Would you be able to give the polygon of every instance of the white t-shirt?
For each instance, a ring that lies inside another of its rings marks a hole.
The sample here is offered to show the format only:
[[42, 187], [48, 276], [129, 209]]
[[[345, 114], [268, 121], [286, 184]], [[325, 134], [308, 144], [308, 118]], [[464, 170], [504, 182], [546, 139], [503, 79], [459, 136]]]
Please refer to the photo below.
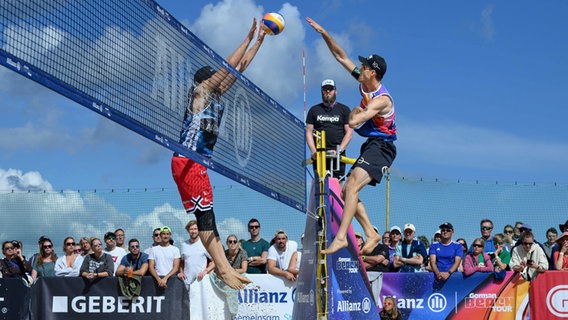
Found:
[[181, 244], [181, 256], [184, 261], [184, 272], [188, 280], [188, 283], [192, 283], [196, 278], [198, 273], [202, 271], [206, 268], [207, 264], [207, 259], [211, 259], [211, 257], [203, 245], [199, 237], [195, 243], [190, 243], [188, 239]]
[[287, 270], [289, 266], [291, 258], [294, 252], [296, 252], [298, 247], [297, 242], [289, 240], [287, 243], [285, 252], [281, 252], [277, 250], [276, 244], [274, 244], [270, 247], [268, 251], [268, 255], [267, 259], [276, 261], [276, 266], [282, 270]]
[[116, 274], [116, 271], [122, 259], [127, 253], [123, 248], [119, 247], [115, 247], [112, 251], [103, 250], [103, 252], [108, 254], [112, 257], [114, 265], [114, 274]]
[[159, 245], [151, 248], [149, 255], [149, 260], [155, 260], [155, 267], [157, 274], [161, 277], [166, 275], [172, 270], [174, 261], [175, 259], [179, 259], [181, 257], [180, 250], [176, 247], [172, 245], [164, 246]]

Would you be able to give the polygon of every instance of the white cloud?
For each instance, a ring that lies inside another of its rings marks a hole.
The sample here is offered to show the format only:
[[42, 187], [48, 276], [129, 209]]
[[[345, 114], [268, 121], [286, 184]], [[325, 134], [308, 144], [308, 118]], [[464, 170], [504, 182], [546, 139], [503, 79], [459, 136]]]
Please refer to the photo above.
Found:
[[20, 170], [12, 169], [5, 170], [0, 168], [0, 190], [9, 191], [42, 191], [44, 190], [49, 191], [53, 190], [51, 184], [43, 179], [40, 173], [35, 171], [24, 173]]
[[481, 13], [481, 17], [480, 21], [481, 25], [481, 30], [482, 34], [486, 40], [493, 40], [493, 39], [495, 35], [495, 30], [493, 22], [493, 11], [494, 7], [491, 3], [490, 5], [486, 6]]

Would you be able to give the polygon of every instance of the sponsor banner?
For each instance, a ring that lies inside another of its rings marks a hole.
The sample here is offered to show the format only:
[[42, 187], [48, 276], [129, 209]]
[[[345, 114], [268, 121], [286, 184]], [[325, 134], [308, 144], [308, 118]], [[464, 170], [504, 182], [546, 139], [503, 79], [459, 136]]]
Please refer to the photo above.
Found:
[[[328, 297], [328, 313], [330, 319], [379, 319], [377, 307], [375, 305], [370, 283], [362, 260], [360, 256], [354, 232], [352, 226], [350, 226], [347, 234], [348, 246], [328, 256], [327, 261], [327, 267], [329, 272]], [[341, 198], [341, 186], [336, 178], [332, 178], [327, 179], [329, 196], [326, 199], [326, 218], [328, 223], [327, 234], [327, 240], [329, 245], [337, 233], [342, 218], [343, 210], [343, 201]]]
[[520, 278], [518, 274], [509, 271], [504, 279], [499, 281], [495, 280], [492, 273], [476, 273], [465, 278], [462, 273], [455, 273], [445, 282], [435, 281], [433, 273], [383, 273], [383, 286], [380, 294], [379, 311], [383, 307], [381, 302], [387, 296], [394, 296], [397, 300], [397, 306], [403, 315], [403, 319], [496, 319], [500, 320], [511, 319], [523, 319], [516, 317], [521, 313], [526, 313], [526, 301], [528, 301], [528, 283]]
[[24, 282], [24, 280], [19, 278], [0, 278], [0, 319], [3, 320], [28, 319], [29, 315], [30, 289]]
[[91, 282], [79, 277], [45, 277], [38, 279], [32, 290], [32, 307], [34, 319], [50, 320], [67, 319], [111, 319], [118, 318], [123, 320], [130, 319], [189, 319], [188, 308], [189, 300], [181, 297], [188, 297], [184, 284], [176, 278], [170, 278], [167, 284], [167, 289], [158, 288], [152, 277], [143, 277], [141, 287], [141, 294], [131, 301], [122, 296], [119, 287], [118, 278], [114, 277], [104, 278]]
[[[212, 284], [207, 274], [201, 281], [194, 281], [190, 287], [190, 311], [192, 319], [219, 319], [252, 320], [268, 319], [277, 320], [287, 320], [292, 319], [292, 313], [296, 296], [295, 293], [295, 284], [282, 278], [266, 274], [247, 274], [246, 276], [253, 282], [234, 295], [224, 293]], [[230, 311], [229, 306], [238, 301], [238, 312], [233, 316]], [[228, 299], [233, 299], [237, 301], [228, 301]]]
[[530, 290], [530, 298], [531, 320], [568, 319], [568, 271], [548, 271], [538, 275], [535, 280], [531, 283]]

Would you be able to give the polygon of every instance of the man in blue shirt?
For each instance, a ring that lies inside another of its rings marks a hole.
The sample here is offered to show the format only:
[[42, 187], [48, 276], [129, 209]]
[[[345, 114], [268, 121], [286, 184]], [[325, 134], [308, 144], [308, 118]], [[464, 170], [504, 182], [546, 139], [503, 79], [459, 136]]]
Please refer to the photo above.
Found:
[[435, 274], [435, 278], [438, 280], [443, 281], [447, 280], [458, 268], [463, 258], [463, 252], [462, 245], [451, 240], [454, 233], [454, 228], [452, 224], [447, 222], [440, 225], [439, 227], [441, 231], [441, 237], [440, 242], [433, 243], [430, 247], [430, 263], [432, 270]]

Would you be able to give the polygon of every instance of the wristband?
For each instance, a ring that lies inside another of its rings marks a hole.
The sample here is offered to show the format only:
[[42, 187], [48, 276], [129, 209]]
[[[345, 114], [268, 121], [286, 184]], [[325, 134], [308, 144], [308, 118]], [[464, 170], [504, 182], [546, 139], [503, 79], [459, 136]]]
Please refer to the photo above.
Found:
[[358, 80], [359, 77], [361, 73], [360, 72], [359, 68], [357, 67], [356, 67], [352, 70], [351, 74], [354, 78]]

